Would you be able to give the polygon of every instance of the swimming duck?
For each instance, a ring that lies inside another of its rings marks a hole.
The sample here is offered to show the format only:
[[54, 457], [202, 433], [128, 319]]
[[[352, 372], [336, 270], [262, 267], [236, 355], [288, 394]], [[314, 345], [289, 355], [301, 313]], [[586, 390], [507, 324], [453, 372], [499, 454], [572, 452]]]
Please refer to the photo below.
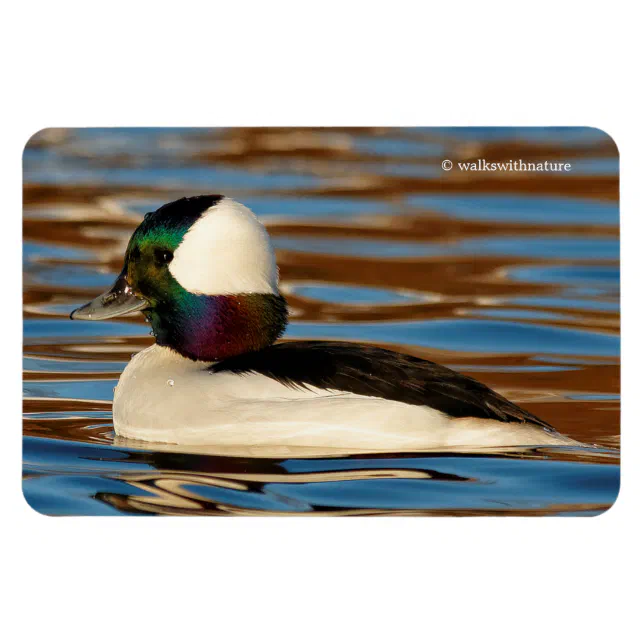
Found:
[[268, 232], [254, 214], [243, 205], [219, 194], [178, 199], [145, 216], [127, 245], [123, 270], [109, 290], [71, 313], [71, 319], [104, 320], [140, 310], [150, 324], [157, 343], [133, 356], [120, 378], [114, 394], [113, 418], [116, 435], [129, 439], [186, 445], [320, 447], [360, 450], [411, 450], [528, 445], [569, 445], [578, 443], [557, 433], [554, 428], [477, 381], [427, 360], [363, 344], [329, 341], [277, 342], [288, 324], [287, 303], [278, 288], [278, 269]]

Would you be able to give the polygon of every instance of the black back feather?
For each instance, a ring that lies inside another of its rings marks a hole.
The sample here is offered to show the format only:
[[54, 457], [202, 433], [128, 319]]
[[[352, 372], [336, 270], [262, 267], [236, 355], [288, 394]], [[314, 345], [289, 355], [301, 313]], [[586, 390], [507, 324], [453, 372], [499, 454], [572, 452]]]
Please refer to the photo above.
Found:
[[257, 373], [271, 378], [289, 387], [298, 388], [314, 387], [327, 390], [338, 390], [366, 396], [376, 397], [415, 405], [432, 407], [451, 417], [460, 418], [469, 417], [508, 422], [532, 423], [551, 430], [552, 426], [514, 404], [481, 383], [441, 365], [415, 357], [372, 346], [345, 342], [323, 341], [296, 341], [273, 345], [262, 350], [226, 359], [209, 367], [209, 371], [216, 373], [228, 371], [237, 374]]

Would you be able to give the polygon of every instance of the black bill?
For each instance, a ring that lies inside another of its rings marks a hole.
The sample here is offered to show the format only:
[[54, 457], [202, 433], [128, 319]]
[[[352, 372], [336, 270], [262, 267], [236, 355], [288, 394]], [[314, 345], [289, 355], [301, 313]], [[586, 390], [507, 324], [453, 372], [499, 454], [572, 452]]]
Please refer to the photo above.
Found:
[[100, 295], [90, 302], [79, 308], [74, 310], [70, 315], [70, 319], [91, 320], [104, 320], [144, 309], [148, 306], [148, 302], [141, 297], [135, 294], [127, 282], [124, 273], [121, 273], [112, 287], [107, 291]]

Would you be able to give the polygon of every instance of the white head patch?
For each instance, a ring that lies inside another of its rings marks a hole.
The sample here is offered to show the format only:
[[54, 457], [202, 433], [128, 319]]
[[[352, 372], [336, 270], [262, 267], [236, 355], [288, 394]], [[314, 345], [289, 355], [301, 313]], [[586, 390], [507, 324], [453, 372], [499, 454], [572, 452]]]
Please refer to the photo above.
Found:
[[217, 295], [247, 293], [278, 294], [278, 270], [269, 236], [264, 226], [247, 207], [229, 198], [223, 198], [220, 202], [205, 211], [185, 234], [183, 240], [174, 252], [174, 257], [169, 266], [170, 271], [177, 281], [188, 291], [199, 294]]

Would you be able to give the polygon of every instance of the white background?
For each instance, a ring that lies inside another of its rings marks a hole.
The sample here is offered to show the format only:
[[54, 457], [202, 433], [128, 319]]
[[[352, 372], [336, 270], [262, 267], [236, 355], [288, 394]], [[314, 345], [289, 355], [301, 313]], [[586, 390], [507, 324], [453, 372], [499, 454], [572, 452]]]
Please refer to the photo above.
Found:
[[[3, 399], [2, 536], [3, 628], [7, 642], [287, 642], [464, 642], [630, 642], [641, 636], [642, 530], [642, 433], [639, 407], [642, 397], [642, 253], [642, 75], [641, 18], [623, 8], [637, 3], [498, 2], [286, 3], [148, 2], [57, 2], [5, 3], [0, 43], [2, 58], [2, 207]], [[621, 152], [624, 313], [623, 336], [624, 391], [622, 492], [614, 508], [598, 518], [347, 519], [45, 518], [28, 509], [20, 491], [21, 153], [29, 136], [45, 126], [344, 125], [582, 125], [601, 127], [614, 137]]]

